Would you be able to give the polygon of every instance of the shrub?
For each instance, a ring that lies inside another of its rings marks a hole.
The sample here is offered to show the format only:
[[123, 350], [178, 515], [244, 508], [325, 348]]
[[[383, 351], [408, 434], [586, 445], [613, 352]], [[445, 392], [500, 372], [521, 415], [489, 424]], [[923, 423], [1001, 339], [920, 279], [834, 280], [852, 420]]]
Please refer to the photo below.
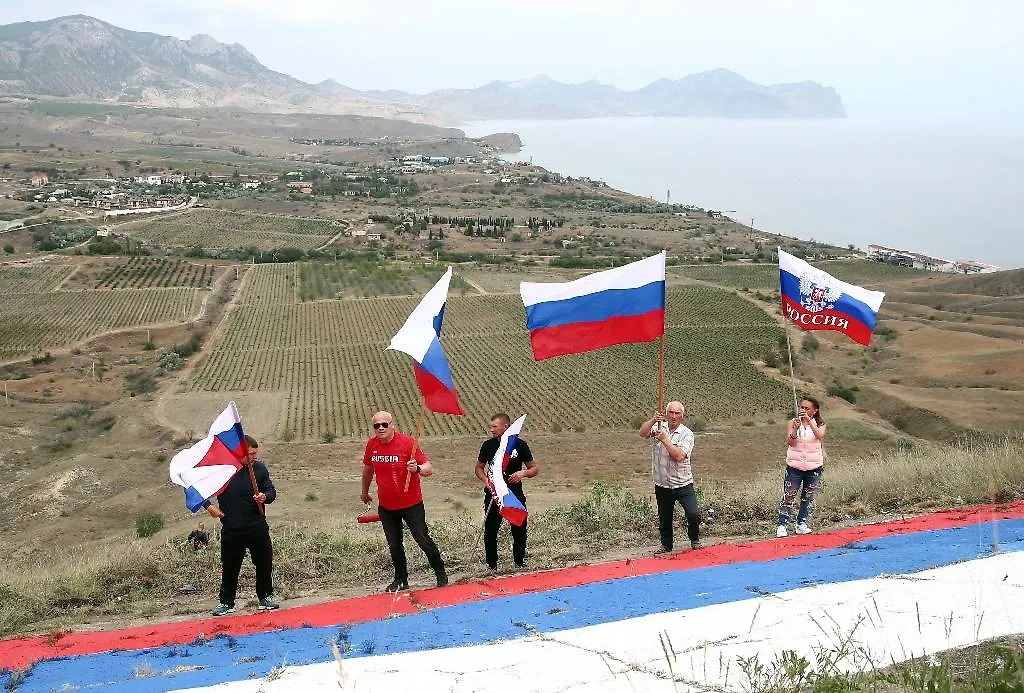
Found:
[[810, 353], [816, 351], [820, 348], [820, 342], [813, 334], [807, 333], [804, 338], [802, 345], [802, 350], [807, 353]]
[[853, 389], [837, 382], [829, 386], [827, 390], [828, 395], [841, 398], [852, 404], [856, 402], [856, 395]]
[[325, 432], [325, 433], [321, 435], [321, 443], [325, 444], [329, 444], [335, 442], [336, 437], [333, 433], [329, 432]]
[[281, 432], [280, 437], [282, 441], [287, 442], [292, 442], [295, 438], [295, 433], [291, 428], [286, 428]]
[[162, 515], [158, 513], [140, 513], [136, 518], [136, 530], [138, 537], [143, 538], [152, 537], [162, 529], [164, 525], [164, 521]]

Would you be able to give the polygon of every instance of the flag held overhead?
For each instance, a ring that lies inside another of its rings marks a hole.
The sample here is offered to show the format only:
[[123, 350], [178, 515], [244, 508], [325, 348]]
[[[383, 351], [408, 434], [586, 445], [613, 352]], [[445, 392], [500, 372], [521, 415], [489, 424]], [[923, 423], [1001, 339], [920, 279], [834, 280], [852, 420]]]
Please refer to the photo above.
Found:
[[588, 275], [573, 281], [561, 283], [543, 283], [523, 282], [520, 286], [535, 361], [562, 355], [587, 352], [618, 344], [651, 341], [663, 335], [665, 328], [665, 265], [666, 255], [664, 251], [657, 255], [622, 266]]
[[494, 456], [487, 466], [487, 477], [493, 500], [497, 504], [500, 514], [513, 525], [522, 526], [527, 518], [527, 510], [525, 504], [510, 491], [504, 479], [504, 473], [507, 468], [516, 445], [518, 437], [526, 418], [525, 414], [511, 424], [502, 436]]
[[184, 488], [186, 508], [195, 513], [207, 502], [221, 493], [232, 477], [241, 467], [248, 450], [235, 402], [230, 402], [211, 425], [207, 436], [190, 447], [175, 454], [169, 465], [170, 481]]
[[404, 352], [413, 358], [415, 377], [426, 407], [434, 412], [458, 415], [464, 414], [455, 391], [453, 379], [449, 364], [439, 340], [452, 270], [450, 265], [445, 273], [423, 298], [391, 341], [388, 349]]
[[805, 330], [831, 330], [841, 332], [860, 344], [869, 345], [876, 322], [876, 318], [885, 294], [881, 292], [866, 289], [840, 280], [779, 248], [778, 253], [779, 260], [782, 307], [786, 318]]

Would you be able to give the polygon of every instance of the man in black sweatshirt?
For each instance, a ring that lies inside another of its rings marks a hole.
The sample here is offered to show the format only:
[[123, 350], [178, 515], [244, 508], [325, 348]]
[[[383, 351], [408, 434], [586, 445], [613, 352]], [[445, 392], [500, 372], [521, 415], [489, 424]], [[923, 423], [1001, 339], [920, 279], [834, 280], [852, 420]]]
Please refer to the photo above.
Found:
[[[222, 521], [221, 540], [222, 577], [219, 596], [220, 604], [211, 612], [215, 616], [233, 614], [239, 575], [247, 548], [256, 571], [256, 589], [260, 611], [278, 609], [279, 605], [273, 598], [272, 569], [273, 551], [267, 522], [265, 516], [265, 505], [274, 502], [277, 493], [264, 462], [258, 460], [258, 442], [247, 434], [248, 455], [243, 459], [243, 466], [230, 480], [218, 499], [219, 510], [207, 504], [208, 513]], [[253, 487], [250, 465], [258, 488]]]

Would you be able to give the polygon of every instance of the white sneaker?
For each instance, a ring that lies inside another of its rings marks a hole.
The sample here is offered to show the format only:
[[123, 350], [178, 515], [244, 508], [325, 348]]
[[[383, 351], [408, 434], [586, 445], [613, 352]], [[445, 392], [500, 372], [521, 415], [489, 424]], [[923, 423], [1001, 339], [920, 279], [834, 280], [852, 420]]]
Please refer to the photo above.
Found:
[[795, 528], [796, 534], [803, 535], [811, 533], [812, 531], [807, 525], [806, 523], [798, 523]]
[[788, 535], [787, 529], [785, 525], [778, 525], [776, 535], [779, 538], [787, 537]]

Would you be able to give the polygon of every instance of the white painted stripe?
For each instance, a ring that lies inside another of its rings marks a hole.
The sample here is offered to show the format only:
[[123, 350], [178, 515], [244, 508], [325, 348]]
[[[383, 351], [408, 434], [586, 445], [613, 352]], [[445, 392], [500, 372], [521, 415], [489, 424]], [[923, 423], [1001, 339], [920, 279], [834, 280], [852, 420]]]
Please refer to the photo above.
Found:
[[663, 251], [657, 255], [618, 267], [594, 273], [569, 282], [547, 283], [522, 282], [520, 286], [521, 296], [526, 307], [540, 303], [564, 300], [609, 290], [635, 289], [656, 282], [664, 282], [666, 253]]
[[[1024, 631], [1024, 552], [1013, 552], [907, 575], [898, 575], [805, 588], [747, 600], [663, 614], [477, 646], [344, 659], [342, 680], [337, 663], [284, 668], [274, 676], [189, 690], [193, 693], [276, 693], [288, 691], [373, 692], [406, 690], [429, 691], [602, 692], [672, 691], [718, 689], [741, 691], [749, 689], [749, 679], [741, 672], [737, 658], [755, 657], [767, 667], [784, 651], [791, 650], [813, 663], [817, 652], [846, 654], [836, 665], [846, 672], [884, 665]], [[670, 672], [662, 638], [674, 654]]]
[[837, 288], [845, 294], [860, 301], [877, 313], [884, 298], [884, 292], [875, 291], [845, 282], [778, 248], [779, 268], [797, 278], [804, 277], [812, 278], [819, 286], [829, 286]]

